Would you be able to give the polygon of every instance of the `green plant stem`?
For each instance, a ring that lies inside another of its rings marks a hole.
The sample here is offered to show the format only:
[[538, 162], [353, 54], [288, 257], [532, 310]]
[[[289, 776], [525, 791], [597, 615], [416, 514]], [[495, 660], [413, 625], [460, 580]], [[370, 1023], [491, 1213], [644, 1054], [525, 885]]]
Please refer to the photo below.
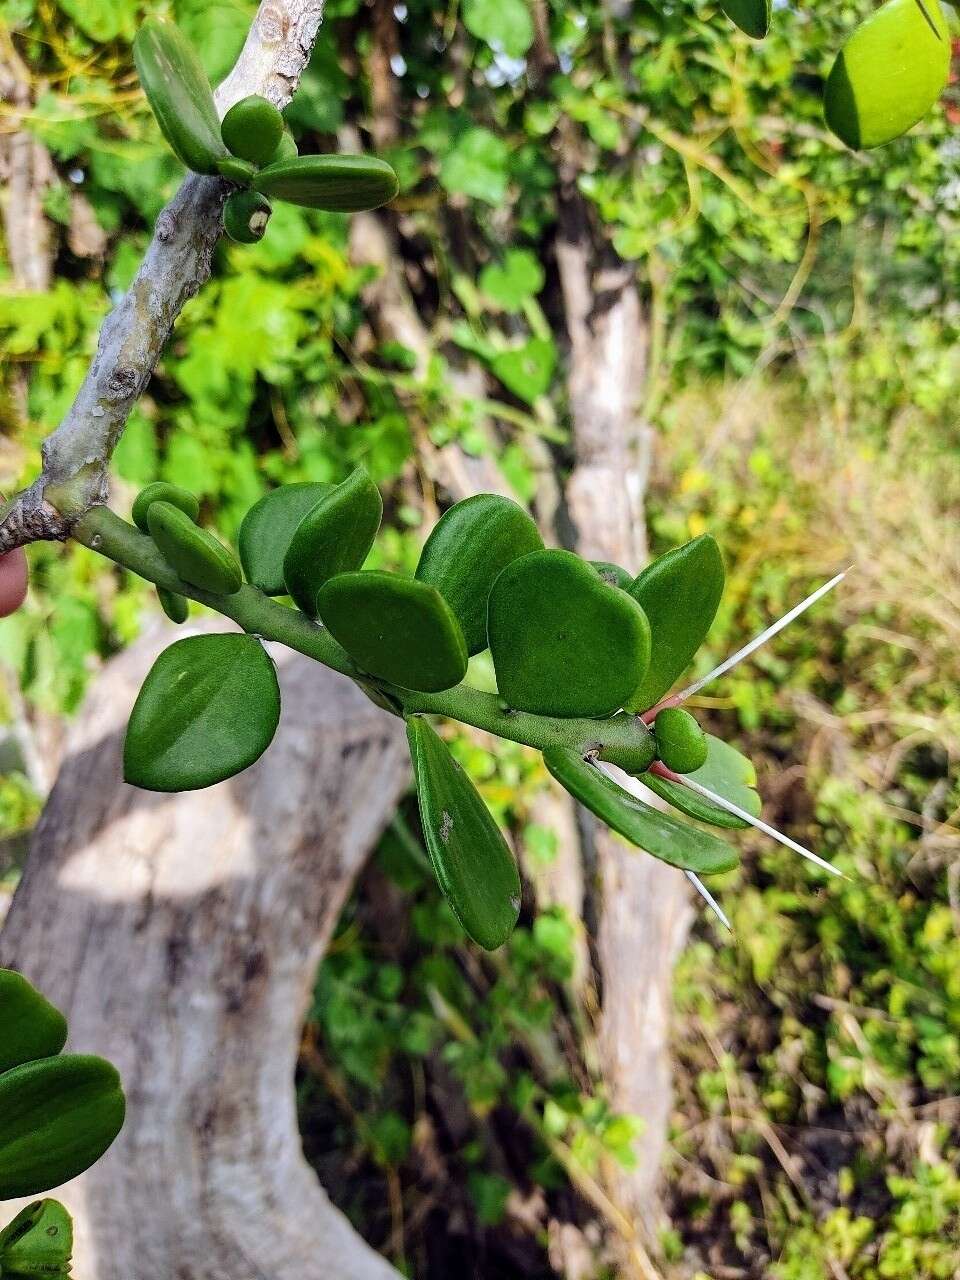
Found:
[[248, 584], [232, 595], [215, 595], [182, 581], [161, 555], [152, 539], [102, 505], [89, 511], [75, 525], [73, 534], [77, 541], [162, 588], [194, 600], [233, 620], [246, 632], [282, 644], [380, 692], [396, 707], [397, 715], [434, 714], [453, 719], [504, 738], [540, 750], [559, 745], [588, 753], [637, 773], [645, 770], [655, 757], [653, 734], [636, 716], [620, 714], [608, 720], [562, 719], [511, 710], [496, 696], [462, 684], [440, 693], [424, 693], [402, 689], [362, 673], [326, 629], [295, 609], [271, 599]]

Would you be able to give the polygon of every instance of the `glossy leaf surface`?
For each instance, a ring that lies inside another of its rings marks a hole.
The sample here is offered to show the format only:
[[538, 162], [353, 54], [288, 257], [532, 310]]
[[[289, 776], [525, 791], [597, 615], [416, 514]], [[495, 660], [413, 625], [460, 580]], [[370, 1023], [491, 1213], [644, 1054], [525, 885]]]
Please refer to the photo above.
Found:
[[335, 212], [353, 212], [378, 208], [394, 198], [399, 190], [397, 175], [388, 163], [374, 157], [336, 154], [332, 155], [311, 155], [277, 161], [261, 170], [254, 180], [254, 187], [265, 195], [303, 206]]
[[825, 120], [832, 131], [851, 149], [864, 149], [880, 146], [902, 135], [929, 112], [945, 88], [949, 73], [951, 44], [948, 28], [938, 0], [888, 0], [856, 29], [841, 51], [829, 75], [824, 94]]
[[650, 631], [644, 612], [629, 595], [603, 582], [596, 570], [571, 552], [557, 550], [535, 552], [510, 563], [497, 578], [489, 598], [488, 633], [501, 697], [515, 709], [565, 717], [598, 717], [611, 715], [627, 703], [646, 671], [650, 658]]
[[183, 581], [211, 593], [226, 595], [236, 594], [242, 584], [241, 569], [233, 554], [211, 534], [195, 525], [187, 515], [171, 504], [164, 502], [153, 502], [147, 512], [150, 534], [164, 558]]
[[200, 503], [195, 495], [180, 487], [163, 482], [155, 482], [146, 486], [138, 495], [133, 504], [132, 511], [132, 520], [142, 532], [149, 533], [148, 514], [149, 508], [154, 502], [161, 501], [169, 503], [182, 511], [194, 522], [199, 518]]
[[133, 45], [134, 61], [145, 93], [162, 132], [171, 148], [186, 167], [198, 173], [216, 174], [218, 160], [228, 155], [220, 134], [220, 122], [208, 79], [193, 47], [173, 23], [148, 17], [141, 24]]
[[[706, 764], [688, 776], [755, 817], [760, 815], [762, 803], [756, 788], [756, 773], [752, 762], [730, 745], [711, 735], [707, 735], [708, 758]], [[643, 774], [642, 781], [653, 791], [677, 809], [691, 817], [715, 826], [731, 829], [745, 829], [749, 824], [681, 784], [660, 778], [652, 774]]]
[[655, 705], [670, 689], [689, 664], [709, 632], [722, 596], [725, 576], [719, 549], [715, 540], [708, 535], [703, 535], [655, 559], [636, 579], [630, 589], [630, 595], [642, 605], [650, 623], [652, 643], [651, 661], [645, 678], [630, 700], [629, 710], [644, 711]]
[[63, 1184], [95, 1163], [114, 1141], [124, 1121], [125, 1099], [118, 1074], [111, 1064], [99, 1058], [76, 1055], [61, 1055], [23, 1064], [0, 1075], [0, 1200], [33, 1195]]
[[297, 526], [284, 559], [284, 577], [286, 588], [299, 608], [310, 617], [317, 617], [317, 594], [326, 581], [339, 574], [359, 570], [373, 545], [382, 516], [382, 501], [379, 492], [364, 470], [357, 470], [342, 483], [320, 498]]
[[678, 707], [665, 709], [657, 715], [654, 728], [659, 758], [667, 768], [681, 774], [691, 773], [703, 766], [708, 759], [708, 747], [706, 735], [692, 715]]
[[487, 647], [487, 603], [494, 581], [506, 566], [522, 556], [544, 547], [535, 523], [520, 506], [507, 498], [492, 494], [480, 494], [458, 503], [447, 511], [435, 527], [424, 546], [416, 573], [417, 579], [435, 587], [449, 604], [461, 626], [470, 655], [476, 654]]
[[62, 1049], [67, 1039], [67, 1023], [62, 1014], [18, 972], [0, 968], [0, 1073], [25, 1062], [57, 1055]]
[[247, 580], [266, 594], [272, 596], [284, 595], [287, 590], [284, 578], [284, 562], [295, 532], [301, 521], [335, 486], [323, 483], [295, 483], [282, 486], [269, 493], [249, 509], [240, 527], [238, 538], [238, 550]]
[[124, 780], [148, 790], [172, 792], [205, 788], [236, 774], [257, 760], [273, 739], [280, 715], [280, 693], [274, 666], [259, 640], [251, 636], [233, 634], [189, 637], [173, 644], [158, 657], [141, 690], [130, 718], [124, 746]]
[[466, 675], [468, 656], [463, 634], [454, 614], [436, 588], [422, 582], [380, 572], [355, 572], [331, 578], [318, 593], [319, 616], [336, 640], [365, 672], [404, 688], [432, 692], [448, 689], [460, 683]]
[[544, 761], [551, 774], [563, 787], [598, 818], [629, 841], [653, 856], [673, 866], [702, 875], [724, 872], [737, 865], [740, 858], [732, 847], [712, 834], [681, 822], [644, 804], [625, 791], [596, 767], [586, 761], [574, 750], [556, 747], [544, 751]]
[[424, 837], [440, 886], [467, 934], [484, 949], [491, 950], [503, 945], [515, 927], [522, 899], [518, 869], [508, 845], [479, 793], [432, 727], [421, 717], [413, 717], [407, 721], [408, 739], [412, 756]]
[[284, 123], [282, 115], [274, 105], [260, 95], [250, 95], [233, 104], [225, 114], [221, 124], [221, 135], [223, 143], [233, 155], [258, 166], [267, 164], [274, 156], [284, 134]]

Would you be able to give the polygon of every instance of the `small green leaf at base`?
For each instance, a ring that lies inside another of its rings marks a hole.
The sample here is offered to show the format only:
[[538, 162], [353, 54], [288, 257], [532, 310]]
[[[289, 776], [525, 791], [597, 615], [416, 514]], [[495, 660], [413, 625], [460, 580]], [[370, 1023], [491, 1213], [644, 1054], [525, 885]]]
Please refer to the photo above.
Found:
[[184, 582], [214, 594], [231, 595], [238, 591], [243, 583], [240, 567], [232, 553], [210, 534], [196, 526], [185, 513], [167, 502], [153, 502], [149, 508], [147, 517], [151, 536], [164, 558]]
[[235, 103], [226, 113], [221, 124], [221, 135], [224, 144], [233, 155], [254, 165], [261, 166], [267, 164], [273, 157], [284, 135], [284, 123], [282, 115], [274, 105], [260, 95], [250, 95]]
[[255, 762], [271, 743], [280, 717], [280, 694], [274, 665], [259, 640], [250, 635], [193, 636], [176, 642], [160, 655], [143, 685], [131, 715], [124, 746], [124, 777], [127, 782], [152, 791], [175, 792], [204, 788], [231, 777]]
[[320, 590], [317, 600], [319, 617], [337, 641], [365, 672], [403, 688], [428, 692], [444, 691], [460, 683], [466, 675], [468, 656], [463, 634], [454, 614], [437, 589], [425, 583], [382, 572], [356, 572], [333, 577]]
[[149, 533], [148, 514], [150, 506], [157, 501], [167, 502], [181, 510], [194, 522], [199, 518], [200, 501], [190, 492], [177, 486], [162, 482], [155, 482], [146, 486], [138, 495], [133, 504], [132, 511], [132, 520], [142, 532]]
[[284, 561], [284, 577], [287, 590], [299, 608], [310, 617], [317, 617], [317, 594], [326, 581], [339, 574], [359, 570], [372, 548], [382, 517], [382, 501], [379, 492], [365, 471], [359, 469], [320, 499], [301, 521], [294, 534]]
[[58, 1055], [67, 1039], [67, 1023], [62, 1014], [18, 972], [6, 969], [0, 970], [0, 1073], [29, 1061]]
[[265, 235], [272, 212], [270, 202], [258, 192], [247, 190], [241, 190], [232, 193], [225, 202], [223, 212], [223, 227], [228, 237], [236, 243], [247, 244], [258, 243]]
[[186, 622], [189, 616], [189, 603], [185, 597], [158, 586], [157, 593], [159, 601], [164, 612], [169, 619], [177, 625], [181, 625]]
[[501, 946], [515, 929], [521, 902], [521, 884], [515, 860], [500, 830], [478, 792], [432, 727], [421, 717], [411, 717], [406, 724], [418, 795], [424, 837], [440, 886], [467, 934], [480, 946], [491, 951]]
[[678, 707], [663, 709], [656, 717], [654, 729], [659, 758], [668, 769], [680, 774], [692, 773], [706, 763], [708, 755], [706, 735], [692, 715]]
[[284, 580], [284, 561], [297, 528], [303, 519], [321, 499], [333, 491], [334, 485], [323, 483], [295, 483], [281, 486], [260, 499], [247, 513], [239, 529], [238, 550], [247, 580], [269, 596], [284, 595], [288, 591]]
[[738, 864], [738, 855], [732, 847], [713, 835], [681, 822], [646, 805], [632, 796], [572, 749], [553, 747], [544, 752], [544, 761], [550, 773], [563, 787], [598, 818], [629, 841], [653, 856], [673, 866], [702, 875], [716, 874], [730, 870]]
[[[756, 788], [756, 773], [752, 762], [733, 747], [712, 735], [706, 735], [708, 752], [706, 764], [688, 775], [695, 781], [755, 817], [760, 815], [762, 803]], [[641, 776], [644, 784], [675, 808], [693, 818], [711, 825], [728, 829], [747, 829], [750, 824], [681, 784], [648, 773]]]

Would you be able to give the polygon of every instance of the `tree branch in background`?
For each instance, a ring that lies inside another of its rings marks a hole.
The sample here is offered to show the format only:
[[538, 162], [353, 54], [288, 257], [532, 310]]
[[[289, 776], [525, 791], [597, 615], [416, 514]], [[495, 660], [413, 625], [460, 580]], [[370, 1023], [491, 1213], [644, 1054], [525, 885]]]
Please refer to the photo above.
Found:
[[[221, 209], [230, 185], [221, 179], [189, 175], [157, 220], [152, 240], [132, 285], [103, 323], [95, 358], [73, 404], [63, 421], [43, 444], [43, 472], [30, 488], [0, 510], [0, 554], [34, 541], [66, 539], [77, 518], [106, 498], [107, 466], [131, 411], [146, 386], [182, 308], [210, 276], [214, 250], [221, 233]], [[257, 92], [282, 108], [290, 101], [310, 57], [322, 17], [323, 0], [262, 0], [237, 64], [215, 94], [220, 113], [241, 98]]]

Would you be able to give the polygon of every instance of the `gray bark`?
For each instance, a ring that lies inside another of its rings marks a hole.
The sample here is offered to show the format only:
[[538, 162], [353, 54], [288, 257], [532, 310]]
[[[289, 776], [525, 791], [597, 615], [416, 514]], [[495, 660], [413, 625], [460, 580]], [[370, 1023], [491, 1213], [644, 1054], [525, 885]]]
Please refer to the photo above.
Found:
[[0, 964], [20, 969], [67, 1013], [72, 1051], [97, 1052], [117, 1063], [128, 1095], [128, 1120], [120, 1138], [102, 1162], [58, 1193], [77, 1218], [76, 1274], [80, 1280], [388, 1280], [398, 1274], [365, 1244], [327, 1197], [303, 1159], [295, 1108], [294, 1073], [302, 1025], [316, 969], [352, 883], [408, 782], [403, 725], [376, 709], [350, 682], [295, 654], [278, 655], [285, 711], [276, 741], [248, 773], [205, 791], [167, 797], [145, 793], [120, 781], [120, 751], [125, 720], [142, 678], [171, 633], [166, 627], [113, 660], [99, 679], [69, 740], [66, 758], [37, 831], [25, 874], [0, 937]]

